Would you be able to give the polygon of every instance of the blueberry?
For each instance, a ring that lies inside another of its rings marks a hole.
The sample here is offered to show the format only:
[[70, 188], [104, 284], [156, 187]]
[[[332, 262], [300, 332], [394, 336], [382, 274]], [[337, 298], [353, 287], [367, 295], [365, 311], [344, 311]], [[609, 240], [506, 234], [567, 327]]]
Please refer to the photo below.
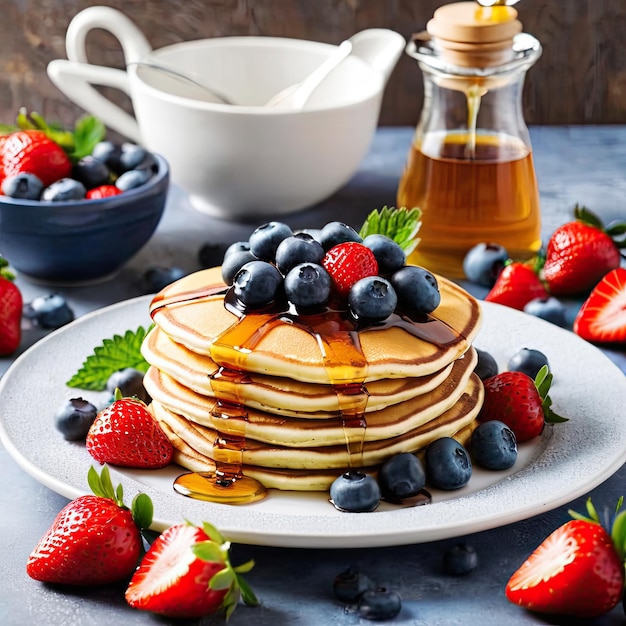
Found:
[[319, 242], [314, 239], [311, 235], [304, 233], [298, 233], [281, 241], [276, 250], [275, 257], [275, 263], [280, 272], [285, 275], [294, 267], [299, 264], [308, 262], [320, 265], [325, 254], [324, 250]]
[[2, 191], [6, 196], [19, 199], [39, 200], [44, 186], [42, 182], [36, 175], [29, 173], [21, 173], [16, 175], [6, 177], [2, 182]]
[[472, 468], [470, 457], [464, 446], [451, 437], [443, 437], [434, 441], [427, 447], [425, 455], [426, 477], [427, 483], [433, 487], [448, 490], [458, 489], [466, 485], [471, 478]]
[[566, 307], [556, 298], [551, 296], [546, 298], [536, 298], [528, 302], [524, 308], [524, 312], [534, 316], [545, 320], [562, 327], [567, 327], [566, 312]]
[[266, 261], [274, 261], [276, 250], [281, 241], [293, 235], [291, 228], [282, 222], [273, 221], [260, 226], [254, 230], [249, 239], [250, 249], [253, 254], [259, 259]]
[[504, 247], [496, 243], [479, 243], [469, 250], [465, 256], [463, 262], [463, 269], [467, 280], [483, 286], [490, 287], [494, 285], [508, 258], [508, 253]]
[[35, 297], [30, 303], [26, 304], [23, 310], [24, 316], [31, 320], [38, 326], [45, 329], [56, 329], [74, 320], [74, 313], [62, 295], [55, 293]]
[[374, 583], [367, 575], [350, 568], [336, 576], [333, 585], [333, 592], [336, 598], [340, 601], [347, 604], [355, 604], [365, 592], [376, 588]]
[[221, 272], [224, 283], [228, 285], [232, 285], [235, 276], [244, 265], [257, 259], [248, 248], [248, 250], [226, 252], [222, 264]]
[[358, 610], [359, 616], [365, 619], [380, 621], [393, 619], [400, 613], [402, 606], [400, 595], [394, 591], [383, 588], [367, 591], [361, 596], [358, 605]]
[[144, 185], [151, 177], [151, 171], [144, 169], [135, 169], [124, 172], [120, 175], [115, 182], [115, 186], [122, 191], [127, 191]]
[[154, 164], [153, 156], [144, 147], [134, 144], [128, 143], [124, 143], [121, 148], [121, 152], [119, 155], [119, 163], [120, 171], [124, 172], [136, 169], [150, 169]]
[[500, 421], [491, 420], [479, 424], [472, 434], [470, 448], [474, 461], [479, 465], [490, 470], [500, 471], [512, 467], [517, 459], [517, 443], [515, 435], [509, 427]]
[[406, 262], [406, 256], [401, 246], [389, 237], [379, 234], [374, 234], [366, 236], [362, 243], [373, 252], [378, 264], [380, 274], [390, 274], [402, 268]]
[[110, 184], [110, 170], [104, 162], [90, 155], [82, 158], [73, 165], [72, 172], [73, 177], [78, 180], [84, 185], [86, 189], [91, 189], [106, 184]]
[[55, 416], [55, 426], [63, 435], [66, 440], [75, 441], [85, 440], [89, 430], [95, 419], [98, 411], [94, 405], [87, 401], [81, 398], [73, 398], [58, 410]]
[[41, 196], [41, 201], [61, 202], [84, 199], [86, 194], [86, 188], [80, 181], [70, 178], [62, 178], [52, 183], [47, 187], [43, 189]]
[[325, 269], [320, 265], [308, 262], [297, 265], [289, 271], [284, 280], [284, 284], [285, 294], [288, 300], [297, 307], [307, 308], [323, 306], [327, 303], [330, 296], [331, 288], [331, 280], [329, 275]]
[[391, 457], [381, 466], [378, 476], [378, 480], [383, 498], [389, 501], [398, 502], [416, 495], [425, 487], [426, 477], [421, 461], [413, 454], [406, 452], [397, 454]]
[[357, 512], [370, 512], [375, 510], [378, 506], [380, 502], [381, 494], [378, 484], [374, 478], [357, 470], [349, 470], [340, 476], [331, 484], [330, 491], [330, 500], [337, 509], [342, 511]]
[[229, 245], [226, 249], [224, 253], [224, 258], [231, 254], [235, 252], [250, 251], [250, 245], [249, 241], [238, 241]]
[[134, 396], [146, 403], [149, 403], [150, 398], [145, 389], [143, 383], [144, 373], [132, 367], [128, 367], [117, 371], [110, 375], [107, 381], [106, 386], [107, 391], [113, 395], [116, 389], [119, 389], [123, 397], [130, 397]]
[[389, 317], [394, 311], [396, 307], [398, 298], [394, 289], [390, 283], [384, 278], [377, 276], [368, 276], [357, 281], [350, 289], [348, 297], [348, 304], [350, 312], [357, 320], [376, 321], [380, 321]]
[[478, 360], [474, 370], [474, 372], [483, 381], [499, 373], [498, 366], [496, 361], [492, 355], [486, 351], [475, 348], [477, 354]]
[[508, 363], [508, 369], [511, 371], [518, 371], [526, 374], [533, 379], [534, 379], [541, 368], [545, 365], [549, 366], [548, 359], [543, 353], [538, 350], [526, 348], [522, 348], [511, 357]]
[[145, 271], [143, 275], [144, 291], [147, 293], [156, 293], [160, 291], [168, 285], [185, 276], [186, 273], [183, 269], [176, 267], [156, 266], [152, 266]]
[[319, 236], [319, 240], [325, 251], [327, 251], [334, 246], [343, 243], [352, 241], [353, 242], [362, 243], [362, 238], [354, 228], [342, 222], [334, 221], [326, 224], [321, 230]]
[[119, 160], [122, 151], [121, 146], [110, 141], [101, 141], [95, 145], [92, 151], [92, 156], [97, 159], [103, 162], [113, 171], [117, 173], [121, 173]]
[[276, 300], [283, 283], [282, 275], [272, 264], [264, 261], [256, 260], [245, 264], [237, 273], [233, 280], [233, 288], [236, 298], [246, 307], [253, 308], [261, 308]]
[[478, 567], [478, 556], [473, 546], [464, 542], [447, 547], [443, 555], [443, 570], [445, 574], [453, 576], [462, 576], [469, 573]]
[[398, 298], [399, 307], [418, 313], [429, 313], [436, 309], [440, 302], [441, 297], [437, 281], [435, 277], [432, 273], [421, 267], [417, 266], [405, 266], [392, 275], [390, 281], [396, 291]]
[[225, 254], [224, 245], [222, 244], [211, 243], [207, 242], [201, 246], [198, 252], [198, 261], [202, 268], [208, 268], [221, 265]]

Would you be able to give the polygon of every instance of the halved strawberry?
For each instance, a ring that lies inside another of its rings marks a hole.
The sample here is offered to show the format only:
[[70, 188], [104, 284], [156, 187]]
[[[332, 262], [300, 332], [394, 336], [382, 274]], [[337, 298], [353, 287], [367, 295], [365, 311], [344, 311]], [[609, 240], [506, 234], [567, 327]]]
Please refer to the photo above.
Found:
[[551, 407], [552, 402], [548, 394], [553, 378], [547, 367], [543, 366], [534, 380], [524, 373], [517, 371], [504, 371], [489, 378], [484, 381], [484, 400], [478, 418], [481, 422], [495, 420], [503, 422], [513, 431], [518, 442], [526, 442], [542, 433], [545, 423], [557, 423], [568, 421], [554, 412]]
[[256, 597], [241, 575], [251, 570], [254, 565], [253, 560], [233, 568], [229, 559], [230, 542], [226, 541], [215, 527], [205, 522], [201, 528], [189, 523], [174, 525], [162, 533], [153, 543], [131, 579], [125, 595], [128, 604], [135, 608], [174, 618], [199, 618], [224, 609], [227, 619], [235, 609], [241, 596], [244, 602], [252, 607], [258, 604]]
[[106, 184], [108, 185], [101, 185], [97, 187], [90, 189], [86, 192], [86, 199], [100, 199], [109, 197], [121, 194], [122, 192], [119, 188], [114, 185]]
[[136, 468], [145, 468], [154, 469], [163, 467], [171, 462], [174, 450], [172, 444], [144, 403], [134, 397], [122, 398], [120, 392], [116, 390], [115, 400], [98, 414], [87, 435], [86, 447], [91, 456], [100, 463]]
[[335, 293], [340, 297], [347, 297], [352, 285], [359, 280], [368, 276], [374, 276], [378, 274], [378, 264], [373, 252], [361, 243], [353, 242], [346, 242], [333, 246], [324, 256], [322, 264], [330, 276]]
[[11, 355], [17, 350], [20, 344], [22, 334], [21, 329], [21, 324], [23, 308], [23, 298], [21, 292], [17, 286], [13, 281], [14, 275], [8, 268], [8, 262], [0, 255], [0, 356]]
[[527, 264], [519, 262], [512, 262], [504, 267], [500, 273], [493, 287], [485, 297], [486, 301], [502, 304], [518, 310], [523, 310], [526, 304], [536, 298], [547, 298], [548, 294], [535, 269]]
[[[589, 500], [587, 506], [589, 518], [570, 511], [575, 519], [564, 524], [547, 537], [511, 577], [506, 586], [506, 597], [513, 603], [533, 611], [587, 618], [596, 617], [612, 609], [621, 600], [624, 586], [624, 551], [626, 535], [626, 512], [618, 513], [608, 531], [601, 525], [599, 516]], [[617, 509], [621, 507], [621, 499]]]
[[578, 312], [573, 324], [573, 331], [586, 340], [594, 342], [609, 342], [622, 343], [626, 342], [626, 268], [616, 268], [605, 275], [593, 290]]

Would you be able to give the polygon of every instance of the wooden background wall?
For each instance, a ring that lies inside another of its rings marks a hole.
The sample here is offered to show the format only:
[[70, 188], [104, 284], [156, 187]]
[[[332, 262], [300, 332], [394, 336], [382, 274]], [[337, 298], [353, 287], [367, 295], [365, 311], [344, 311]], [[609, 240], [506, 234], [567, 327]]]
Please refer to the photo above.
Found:
[[[526, 119], [531, 124], [609, 124], [626, 123], [626, 4], [623, 0], [523, 0], [517, 7], [526, 31], [535, 35], [544, 45], [543, 56], [528, 75], [524, 97]], [[264, 35], [296, 37], [335, 43], [364, 28], [383, 27], [394, 29], [407, 37], [423, 28], [435, 9], [446, 2], [441, 0], [108, 0], [104, 4], [121, 9], [138, 24], [155, 48], [182, 40], [231, 35]], [[50, 82], [46, 74], [46, 64], [53, 58], [65, 58], [64, 38], [68, 23], [77, 12], [94, 3], [87, 0], [0, 0], [2, 19], [0, 23], [0, 122], [11, 123], [20, 105], [42, 112], [48, 119], [71, 123], [80, 112]], [[403, 55], [388, 84], [380, 120], [383, 125], [413, 125], [417, 121], [422, 99], [421, 75], [414, 61]], [[123, 67], [123, 60], [119, 47], [111, 36], [99, 31], [88, 39], [91, 62]]]

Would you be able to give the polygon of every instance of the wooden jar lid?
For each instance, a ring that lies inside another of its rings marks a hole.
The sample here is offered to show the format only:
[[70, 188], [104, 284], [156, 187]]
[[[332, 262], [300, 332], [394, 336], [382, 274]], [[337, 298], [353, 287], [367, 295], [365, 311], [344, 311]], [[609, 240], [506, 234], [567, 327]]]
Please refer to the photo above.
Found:
[[427, 24], [427, 31], [446, 58], [453, 63], [468, 67], [476, 66], [481, 67], [500, 64], [511, 58], [513, 37], [522, 31], [522, 24], [517, 18], [517, 11], [509, 6], [484, 7], [472, 1], [454, 3], [442, 6], [435, 11], [433, 17]]

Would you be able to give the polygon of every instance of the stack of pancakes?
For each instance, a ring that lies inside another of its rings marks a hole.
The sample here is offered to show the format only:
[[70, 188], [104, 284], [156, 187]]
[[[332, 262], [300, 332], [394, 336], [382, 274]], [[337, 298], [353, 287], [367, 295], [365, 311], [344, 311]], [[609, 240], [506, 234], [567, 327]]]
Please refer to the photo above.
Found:
[[244, 314], [229, 304], [218, 267], [189, 275], [165, 288], [151, 303], [151, 314], [155, 325], [146, 338], [141, 351], [151, 365], [143, 382], [152, 399], [151, 409], [176, 448], [175, 461], [192, 471], [213, 472], [226, 457], [245, 475], [255, 478], [267, 487], [294, 490], [326, 490], [338, 475], [350, 468], [365, 468], [370, 472], [395, 453], [420, 451], [438, 437], [453, 436], [465, 441], [473, 429], [482, 400], [482, 384], [473, 372], [477, 357], [471, 345], [480, 325], [480, 305], [460, 287], [440, 277], [441, 303], [432, 315], [416, 321], [395, 314], [383, 324], [358, 328], [340, 312], [328, 312], [315, 316], [298, 316], [291, 310], [278, 308]]

